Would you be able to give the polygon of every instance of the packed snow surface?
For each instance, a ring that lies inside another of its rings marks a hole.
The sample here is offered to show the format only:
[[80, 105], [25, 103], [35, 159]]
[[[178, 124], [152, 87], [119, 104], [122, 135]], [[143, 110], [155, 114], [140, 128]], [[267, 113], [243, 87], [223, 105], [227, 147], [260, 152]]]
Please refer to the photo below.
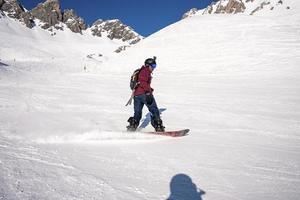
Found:
[[[133, 200], [150, 199], [220, 200], [229, 199], [298, 200], [300, 194], [300, 25], [299, 7], [291, 7], [291, 12], [263, 16], [233, 15], [210, 15], [190, 17], [165, 28], [120, 54], [111, 53], [118, 46], [117, 42], [69, 33], [59, 33], [55, 36], [37, 29], [31, 30], [5, 17], [0, 20], [0, 199], [100, 199]], [[132, 71], [142, 65], [144, 60], [153, 55], [157, 56], [157, 67], [153, 74], [154, 95], [161, 111], [162, 118], [167, 130], [192, 129], [187, 137], [174, 138], [143, 133], [154, 130], [149, 122], [149, 114], [145, 108], [141, 132], [125, 133], [128, 117], [132, 115], [132, 107], [124, 107], [130, 95], [128, 82]]]

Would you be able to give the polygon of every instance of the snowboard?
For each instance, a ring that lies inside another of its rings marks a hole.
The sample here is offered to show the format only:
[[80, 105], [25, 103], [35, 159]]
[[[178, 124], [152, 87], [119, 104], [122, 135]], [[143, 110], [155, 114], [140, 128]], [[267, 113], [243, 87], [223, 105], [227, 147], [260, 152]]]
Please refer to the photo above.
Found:
[[143, 133], [150, 134], [160, 135], [167, 136], [176, 137], [180, 137], [188, 135], [187, 133], [191, 130], [188, 129], [185, 129], [181, 130], [172, 131], [156, 132], [145, 132]]

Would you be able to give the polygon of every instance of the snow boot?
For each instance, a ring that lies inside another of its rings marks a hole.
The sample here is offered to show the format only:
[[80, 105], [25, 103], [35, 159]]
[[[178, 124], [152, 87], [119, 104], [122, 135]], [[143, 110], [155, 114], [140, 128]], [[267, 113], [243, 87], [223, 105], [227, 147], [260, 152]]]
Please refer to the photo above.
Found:
[[164, 128], [163, 123], [161, 119], [156, 119], [158, 120], [152, 120], [151, 123], [153, 127], [154, 127], [156, 132], [164, 132], [165, 130], [165, 126]]
[[139, 124], [133, 117], [131, 117], [126, 121], [130, 123], [129, 124], [127, 127], [127, 131], [131, 131], [132, 132], [136, 131], [137, 128]]

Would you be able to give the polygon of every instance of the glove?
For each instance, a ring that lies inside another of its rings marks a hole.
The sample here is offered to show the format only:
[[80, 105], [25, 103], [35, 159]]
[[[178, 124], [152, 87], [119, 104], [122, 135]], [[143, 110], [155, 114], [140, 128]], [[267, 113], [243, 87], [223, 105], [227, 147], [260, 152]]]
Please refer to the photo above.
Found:
[[153, 103], [153, 99], [154, 99], [152, 94], [150, 93], [146, 93], [146, 101], [147, 105], [151, 105]]

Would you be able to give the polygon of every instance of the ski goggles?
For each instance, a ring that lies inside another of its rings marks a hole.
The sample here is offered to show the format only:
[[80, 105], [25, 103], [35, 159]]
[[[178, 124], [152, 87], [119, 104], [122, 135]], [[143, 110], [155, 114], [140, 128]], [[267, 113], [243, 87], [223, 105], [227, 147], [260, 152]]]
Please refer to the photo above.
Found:
[[156, 68], [156, 64], [154, 63], [153, 63], [149, 65], [152, 67], [150, 68], [155, 69]]

